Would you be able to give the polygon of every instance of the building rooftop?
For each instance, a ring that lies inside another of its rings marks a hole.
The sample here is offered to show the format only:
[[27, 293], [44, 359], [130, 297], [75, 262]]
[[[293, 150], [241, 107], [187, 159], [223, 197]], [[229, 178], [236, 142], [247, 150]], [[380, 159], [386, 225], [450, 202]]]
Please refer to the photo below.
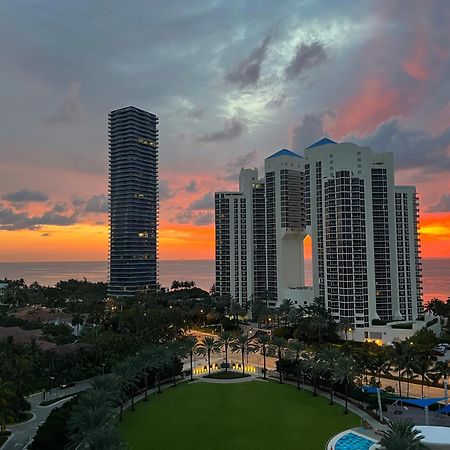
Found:
[[329, 144], [337, 144], [337, 142], [327, 138], [322, 138], [322, 139], [318, 141], [307, 147], [307, 149]]
[[282, 149], [265, 159], [268, 159], [273, 158], [281, 156], [292, 156], [300, 158], [304, 158], [302, 156], [297, 154], [290, 150], [286, 149]]

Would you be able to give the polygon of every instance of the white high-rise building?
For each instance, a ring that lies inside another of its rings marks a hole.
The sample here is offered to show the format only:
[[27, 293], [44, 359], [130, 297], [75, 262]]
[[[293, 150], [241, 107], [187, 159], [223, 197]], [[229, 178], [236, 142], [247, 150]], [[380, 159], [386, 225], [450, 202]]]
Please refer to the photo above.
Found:
[[[409, 309], [417, 314], [420, 297], [416, 289], [413, 308], [410, 287], [406, 290], [403, 284], [403, 308], [400, 302], [399, 273], [406, 273], [406, 269], [401, 271], [398, 259], [400, 244], [397, 239], [403, 237], [413, 245], [417, 245], [417, 201], [415, 195], [405, 207], [407, 212], [402, 212], [402, 221], [412, 225], [407, 232], [405, 226], [399, 235], [395, 195], [393, 157], [392, 153], [375, 153], [368, 148], [349, 143], [338, 144], [328, 139], [324, 139], [305, 149], [307, 183], [309, 187], [307, 194], [308, 223], [312, 235], [314, 295], [323, 298], [336, 320], [361, 328], [370, 326], [373, 320], [401, 320], [412, 316], [404, 314]], [[408, 269], [418, 266], [418, 253], [414, 252], [414, 261], [408, 260]], [[420, 274], [414, 269], [415, 285], [420, 283]]]
[[409, 320], [415, 319], [423, 313], [420, 250], [418, 231], [418, 201], [415, 186], [395, 186], [396, 229], [397, 236], [396, 240], [397, 248], [398, 282], [398, 287], [400, 311], [404, 319]]
[[266, 244], [265, 199], [264, 182], [258, 179], [258, 169], [246, 169], [242, 168], [240, 173], [239, 180], [239, 192], [215, 192], [216, 251], [216, 292], [220, 295], [229, 295], [243, 306], [247, 306], [253, 298], [262, 298], [266, 293], [267, 289], [266, 266]]
[[[392, 153], [374, 153], [370, 148], [323, 139], [305, 149], [305, 158], [285, 148], [265, 159], [265, 181], [259, 180], [257, 170], [242, 169], [240, 176], [240, 192], [216, 192], [216, 289], [219, 294], [228, 294], [246, 305], [253, 298], [265, 299], [267, 306], [276, 308], [285, 298], [300, 306], [308, 304], [316, 297], [322, 298], [336, 320], [364, 333], [375, 321], [414, 320], [422, 313], [420, 257], [418, 237], [418, 201], [414, 187], [395, 187], [393, 157]], [[313, 266], [313, 288], [305, 287], [304, 260], [304, 238], [311, 235]]]
[[303, 157], [287, 149], [283, 149], [265, 159], [266, 193], [267, 260], [268, 300], [268, 306], [273, 307], [278, 306], [285, 299], [289, 299], [298, 305], [302, 305], [311, 300], [311, 289], [305, 288], [304, 248], [304, 240], [307, 235], [306, 231], [304, 183], [305, 162]]

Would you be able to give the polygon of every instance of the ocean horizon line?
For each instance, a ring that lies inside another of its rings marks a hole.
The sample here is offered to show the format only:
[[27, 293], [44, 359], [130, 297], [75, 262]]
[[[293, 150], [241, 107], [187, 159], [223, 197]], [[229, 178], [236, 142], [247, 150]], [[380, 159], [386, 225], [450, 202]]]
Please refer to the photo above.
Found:
[[[33, 261], [24, 260], [20, 261], [0, 261], [0, 264], [20, 264], [43, 263], [79, 263], [83, 262], [96, 263], [107, 263], [109, 260], [101, 260], [97, 259], [93, 260], [83, 259], [77, 260], [59, 260], [43, 261], [39, 260]], [[169, 259], [158, 259], [158, 262], [185, 261], [215, 261], [215, 258], [184, 258], [176, 259], [173, 258]], [[429, 257], [422, 257], [421, 260], [450, 260], [450, 254], [449, 256]], [[311, 261], [313, 258], [305, 258], [305, 261]]]

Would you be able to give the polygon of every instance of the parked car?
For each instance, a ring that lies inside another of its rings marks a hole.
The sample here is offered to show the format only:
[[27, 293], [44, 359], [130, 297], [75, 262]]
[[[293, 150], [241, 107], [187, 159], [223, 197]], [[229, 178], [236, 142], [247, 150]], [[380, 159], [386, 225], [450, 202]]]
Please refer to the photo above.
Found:
[[70, 387], [74, 387], [76, 384], [76, 382], [70, 382], [62, 384], [58, 387], [60, 387], [60, 389], [65, 389]]

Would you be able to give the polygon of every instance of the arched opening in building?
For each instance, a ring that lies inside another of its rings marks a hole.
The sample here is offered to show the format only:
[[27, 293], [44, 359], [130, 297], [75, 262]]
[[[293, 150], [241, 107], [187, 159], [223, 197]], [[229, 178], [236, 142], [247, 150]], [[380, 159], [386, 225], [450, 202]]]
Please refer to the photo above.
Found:
[[312, 286], [313, 281], [312, 268], [312, 243], [311, 236], [307, 235], [304, 240], [304, 256], [305, 266], [304, 264], [305, 270], [305, 285], [308, 286]]

